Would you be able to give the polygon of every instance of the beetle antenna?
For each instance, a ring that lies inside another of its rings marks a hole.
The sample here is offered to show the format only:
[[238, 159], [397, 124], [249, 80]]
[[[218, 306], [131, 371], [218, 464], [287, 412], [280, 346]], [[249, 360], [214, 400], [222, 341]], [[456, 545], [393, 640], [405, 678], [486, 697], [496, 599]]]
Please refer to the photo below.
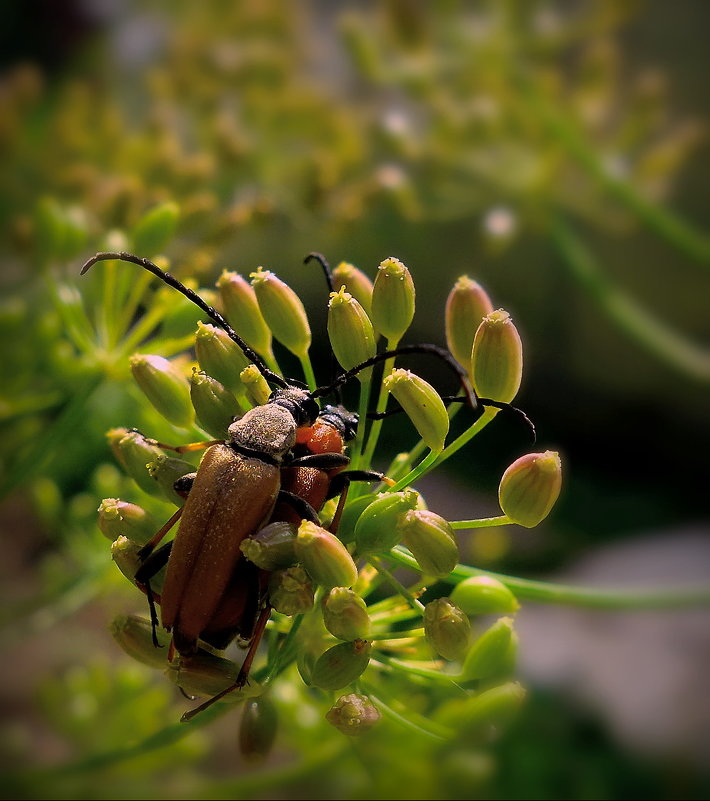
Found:
[[329, 292], [335, 292], [333, 277], [329, 263], [323, 254], [316, 252], [310, 252], [304, 259], [304, 264], [308, 264], [310, 261], [314, 260], [318, 262], [322, 268], [327, 282]]
[[[528, 428], [531, 434], [532, 442], [535, 443], [537, 438], [535, 425], [523, 410], [508, 403], [498, 401], [491, 399], [478, 397], [477, 399], [480, 406], [496, 408], [504, 412], [512, 414], [523, 421]], [[455, 396], [442, 396], [442, 399], [447, 406], [452, 403], [459, 403], [466, 402], [465, 396], [459, 395]], [[390, 413], [396, 413], [396, 409]], [[389, 412], [384, 414], [390, 414]]]
[[223, 316], [214, 308], [208, 304], [196, 293], [187, 287], [172, 275], [162, 270], [149, 259], [136, 256], [126, 252], [99, 252], [88, 260], [83, 266], [80, 274], [85, 274], [96, 262], [108, 260], [118, 260], [132, 263], [142, 267], [185, 296], [203, 311], [226, 332], [229, 337], [238, 345], [246, 357], [255, 365], [266, 380], [282, 388], [287, 388], [288, 384], [283, 378], [268, 368], [262, 359], [234, 330]]
[[311, 396], [315, 398], [330, 394], [358, 374], [362, 370], [386, 360], [394, 356], [418, 353], [428, 353], [442, 360], [449, 368], [455, 372], [460, 383], [464, 393], [463, 397], [472, 409], [478, 409], [479, 403], [475, 391], [471, 385], [465, 370], [454, 358], [449, 351], [442, 347], [432, 344], [425, 343], [416, 345], [406, 345], [377, 354], [351, 369], [340, 374], [330, 385], [316, 389]]

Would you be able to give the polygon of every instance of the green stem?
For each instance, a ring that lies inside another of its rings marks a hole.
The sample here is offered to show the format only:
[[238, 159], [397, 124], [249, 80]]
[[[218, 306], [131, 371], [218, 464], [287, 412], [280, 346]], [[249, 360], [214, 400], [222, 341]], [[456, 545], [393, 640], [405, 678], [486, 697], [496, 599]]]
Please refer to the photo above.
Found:
[[513, 522], [506, 514], [494, 517], [470, 520], [452, 521], [451, 525], [454, 530], [464, 530], [512, 524]]
[[391, 705], [386, 703], [376, 695], [371, 685], [361, 682], [359, 686], [363, 693], [367, 695], [375, 706], [387, 717], [408, 729], [416, 733], [438, 741], [452, 737], [452, 732], [445, 727], [441, 726], [433, 721], [410, 711], [400, 712], [393, 708], [395, 703], [400, 709], [404, 706], [393, 700]]
[[275, 655], [273, 662], [267, 669], [267, 673], [263, 683], [265, 686], [271, 683], [285, 668], [292, 660], [289, 653], [295, 637], [305, 616], [301, 614], [294, 617], [292, 624], [281, 645]]
[[552, 229], [552, 237], [565, 267], [607, 316], [627, 335], [662, 361], [685, 374], [703, 382], [710, 382], [710, 352], [699, 347], [658, 320], [635, 302], [632, 298], [612, 284], [601, 272], [592, 254], [564, 220], [557, 218]]
[[431, 451], [418, 465], [396, 483], [392, 486], [387, 488], [387, 492], [397, 492], [412, 484], [422, 476], [428, 472], [442, 453], [442, 451]]
[[[366, 379], [362, 379], [360, 386], [360, 390], [358, 410], [358, 417], [359, 421], [357, 433], [350, 450], [350, 456], [351, 462], [348, 469], [357, 469], [360, 465], [366, 425], [365, 424], [369, 401], [371, 386], [371, 376]], [[365, 467], [369, 467], [369, 462], [364, 462]], [[351, 498], [357, 497], [354, 493]]]
[[375, 557], [371, 557], [370, 561], [376, 568], [388, 581], [407, 602], [412, 608], [421, 614], [424, 610], [424, 605], [405, 587], [401, 584], [387, 568], [383, 565], [381, 560]]
[[374, 663], [380, 662], [384, 665], [394, 668], [398, 671], [403, 671], [410, 674], [422, 677], [443, 683], [452, 684], [456, 684], [459, 679], [459, 675], [451, 675], [438, 670], [422, 667], [416, 665], [382, 653], [378, 651], [376, 657], [371, 661]]
[[[379, 419], [373, 421], [369, 434], [364, 454], [363, 464], [371, 465], [376, 448], [382, 426], [383, 420]], [[384, 383], [380, 383], [378, 398], [375, 411], [378, 413], [384, 412], [387, 404], [388, 393], [383, 384]], [[386, 360], [384, 366], [382, 376], [383, 379], [392, 372], [395, 362], [395, 357]], [[399, 343], [399, 340], [388, 340], [386, 349], [391, 350], [395, 349]]]
[[[559, 604], [591, 608], [621, 610], [679, 608], [710, 605], [710, 587], [675, 588], [650, 590], [615, 589], [579, 587], [516, 577], [458, 564], [445, 580], [454, 584], [474, 576], [489, 576], [503, 583], [520, 599], [552, 604]], [[401, 565], [412, 569], [421, 571], [412, 555], [401, 546], [396, 546], [387, 556]]]
[[432, 469], [438, 466], [464, 446], [494, 419], [499, 410], [489, 407], [485, 407], [480, 417], [465, 431], [444, 449], [439, 455], [430, 469]]
[[307, 353], [298, 356], [301, 365], [308, 388], [312, 392], [317, 388], [317, 384], [309, 354]]
[[423, 627], [402, 631], [386, 632], [374, 634], [370, 634], [367, 639], [371, 641], [380, 640], [386, 640], [405, 639], [414, 637], [415, 638], [420, 638], [424, 631]]

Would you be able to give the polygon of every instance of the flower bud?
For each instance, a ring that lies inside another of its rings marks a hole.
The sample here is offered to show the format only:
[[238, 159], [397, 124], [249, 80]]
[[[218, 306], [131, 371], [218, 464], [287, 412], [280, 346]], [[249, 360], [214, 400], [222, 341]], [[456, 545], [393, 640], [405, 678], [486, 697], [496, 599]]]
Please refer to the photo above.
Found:
[[198, 425], [214, 438], [223, 439], [227, 438], [227, 428], [241, 412], [236, 398], [217, 380], [203, 372], [194, 370], [190, 380], [190, 395]]
[[150, 257], [162, 251], [174, 236], [179, 216], [179, 207], [173, 202], [164, 202], [149, 209], [138, 221], [131, 233], [133, 252], [145, 254]]
[[357, 736], [371, 729], [381, 719], [381, 714], [367, 696], [351, 693], [340, 697], [326, 714], [326, 720], [342, 733], [351, 736]]
[[[200, 649], [196, 654], [181, 657], [168, 664], [167, 671], [168, 678], [188, 694], [210, 697], [216, 695], [234, 684], [239, 673], [239, 667], [232, 661]], [[251, 676], [243, 688], [231, 692], [224, 696], [224, 701], [232, 703], [258, 695], [264, 690]]]
[[313, 583], [303, 568], [299, 565], [276, 571], [271, 576], [269, 582], [269, 600], [274, 609], [282, 614], [291, 616], [305, 613], [313, 609], [314, 597]]
[[241, 543], [240, 548], [245, 557], [262, 570], [272, 571], [284, 569], [293, 565], [296, 561], [295, 547], [296, 529], [292, 524], [284, 522], [275, 522], [268, 525]]
[[473, 738], [478, 741], [496, 736], [513, 718], [521, 707], [526, 695], [525, 689], [518, 682], [507, 682], [470, 697], [462, 702], [458, 700], [455, 707], [450, 707], [448, 719], [440, 721], [457, 729], [459, 736], [468, 739]]
[[410, 371], [400, 368], [392, 371], [383, 381], [384, 388], [392, 393], [410, 419], [427, 446], [434, 451], [442, 451], [449, 428], [449, 417], [442, 399], [430, 384]]
[[451, 600], [468, 615], [515, 613], [519, 608], [519, 604], [510, 589], [495, 578], [481, 575], [469, 578], [456, 585], [451, 594]]
[[423, 617], [426, 638], [433, 651], [448, 660], [456, 660], [463, 656], [468, 648], [471, 638], [471, 626], [467, 615], [447, 598], [440, 598], [426, 604]]
[[127, 469], [127, 465], [123, 454], [119, 446], [120, 441], [132, 431], [124, 427], [117, 427], [107, 431], [105, 435], [114, 456], [120, 465], [125, 469]]
[[98, 510], [98, 525], [104, 536], [113, 541], [121, 535], [139, 545], [145, 545], [157, 531], [160, 526], [156, 519], [140, 506], [118, 499], [108, 498], [102, 500]]
[[300, 524], [295, 544], [296, 555], [312, 580], [326, 588], [352, 586], [358, 578], [357, 568], [348, 550], [336, 536], [312, 522], [304, 520]]
[[[113, 560], [124, 576], [134, 583], [137, 570], [142, 566], [143, 562], [138, 554], [141, 546], [123, 536], [119, 536], [112, 544], [111, 549], [111, 555]], [[155, 593], [160, 594], [165, 579], [166, 565], [157, 574], [150, 579], [150, 584], [151, 588]]]
[[143, 435], [135, 431], [128, 431], [115, 445], [119, 460], [128, 474], [138, 485], [142, 490], [156, 497], [163, 498], [162, 490], [148, 472], [147, 464], [163, 455], [162, 451], [157, 447], [148, 443]]
[[250, 365], [240, 372], [239, 376], [244, 388], [248, 400], [253, 406], [257, 406], [266, 404], [271, 394], [271, 390], [266, 380], [255, 365]]
[[294, 291], [273, 273], [260, 267], [255, 273], [251, 273], [252, 284], [264, 319], [278, 341], [298, 357], [305, 357], [311, 343], [311, 333], [306, 313], [302, 303]]
[[156, 648], [153, 642], [152, 627], [150, 621], [135, 615], [119, 615], [111, 622], [110, 629], [111, 635], [124, 652], [137, 661], [154, 668], [161, 669], [166, 667], [166, 647], [169, 643], [169, 636], [163, 629], [157, 629], [156, 633], [160, 647]]
[[512, 463], [503, 474], [499, 487], [499, 502], [502, 510], [513, 522], [526, 527], [533, 527], [539, 524], [550, 512], [559, 495], [561, 487], [561, 461], [558, 452], [546, 451], [542, 453], [532, 453], [524, 455]]
[[239, 735], [239, 749], [242, 756], [249, 762], [255, 762], [264, 759], [270, 752], [277, 732], [278, 718], [276, 706], [266, 694], [245, 703], [240, 724]]
[[475, 333], [481, 322], [483, 317], [493, 312], [493, 305], [487, 293], [480, 284], [465, 275], [459, 278], [447, 298], [445, 313], [446, 339], [448, 348], [456, 360], [462, 365], [467, 367], [470, 362]]
[[459, 552], [452, 527], [444, 518], [433, 512], [425, 510], [410, 510], [398, 519], [397, 528], [404, 543], [412, 553], [422, 569], [424, 574], [436, 577], [443, 577], [449, 574], [458, 562]]
[[370, 632], [370, 620], [364, 600], [351, 589], [344, 587], [335, 587], [323, 598], [322, 605], [323, 620], [327, 630], [336, 638], [347, 641], [358, 639], [366, 639]]
[[239, 376], [242, 369], [250, 364], [238, 345], [222, 330], [213, 325], [199, 322], [195, 337], [195, 352], [201, 368], [209, 375], [214, 378], [237, 395], [244, 394], [244, 388]]
[[[342, 288], [339, 292], [331, 293], [328, 310], [328, 332], [333, 351], [338, 362], [344, 370], [348, 370], [360, 364], [376, 354], [375, 336], [371, 321], [357, 300]], [[367, 368], [357, 375], [360, 382], [369, 380], [372, 374], [372, 368]]]
[[175, 481], [184, 476], [195, 472], [194, 466], [183, 459], [160, 453], [153, 461], [148, 463], [147, 468], [149, 474], [155, 481], [162, 491], [164, 498], [181, 507], [185, 501], [174, 489]]
[[409, 327], [413, 319], [415, 307], [415, 289], [410, 272], [402, 262], [395, 258], [387, 258], [379, 266], [373, 287], [372, 304], [372, 319], [375, 330], [386, 337], [391, 342], [398, 342]]
[[407, 490], [396, 493], [383, 493], [365, 508], [355, 525], [355, 540], [359, 557], [368, 554], [386, 553], [400, 541], [400, 535], [397, 525], [399, 518], [406, 512], [416, 508], [419, 500], [419, 494], [412, 490]]
[[189, 389], [187, 379], [172, 362], [160, 356], [135, 354], [130, 360], [131, 371], [136, 382], [156, 410], [175, 426], [186, 428], [192, 424], [194, 414], [189, 396]]
[[342, 261], [333, 269], [333, 284], [336, 291], [344, 286], [347, 292], [357, 299], [367, 315], [371, 319], [372, 298], [373, 290], [373, 283], [365, 273], [351, 264], [346, 262]]
[[513, 632], [513, 619], [505, 617], [498, 620], [476, 640], [466, 656], [462, 668], [461, 679], [464, 681], [489, 678], [503, 672], [509, 664], [508, 656]]
[[475, 334], [471, 357], [471, 375], [474, 388], [479, 397], [490, 399], [509, 404], [515, 397], [520, 386], [522, 375], [522, 343], [517, 330], [508, 312], [499, 309], [484, 317]]
[[371, 643], [360, 638], [350, 642], [343, 642], [331, 647], [322, 654], [315, 663], [311, 677], [311, 684], [324, 690], [338, 690], [352, 683], [364, 672], [368, 665], [372, 648]]
[[237, 273], [224, 270], [217, 283], [222, 304], [226, 318], [237, 333], [246, 341], [249, 346], [262, 355], [272, 355], [272, 334], [262, 314], [253, 288], [246, 279]]

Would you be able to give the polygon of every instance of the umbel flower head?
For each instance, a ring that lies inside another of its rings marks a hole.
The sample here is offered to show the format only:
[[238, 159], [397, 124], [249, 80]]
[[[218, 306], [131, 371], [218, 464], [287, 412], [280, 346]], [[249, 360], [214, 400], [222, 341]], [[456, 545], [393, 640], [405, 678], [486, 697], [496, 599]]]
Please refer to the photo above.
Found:
[[[335, 354], [344, 372], [334, 384], [317, 389], [308, 351], [312, 336], [305, 309], [293, 290], [270, 271], [256, 270], [251, 286], [236, 273], [224, 271], [217, 284], [224, 314], [203, 301], [194, 343], [199, 369], [187, 360], [153, 356], [135, 357], [131, 367], [136, 382], [163, 423], [174, 427], [174, 440], [154, 439], [131, 428], [113, 428], [108, 439], [120, 465], [135, 482], [136, 497], [104, 499], [99, 510], [99, 527], [112, 542], [112, 556], [121, 571], [157, 610], [154, 619], [120, 616], [112, 630], [119, 647], [145, 665], [164, 668], [181, 689], [207, 698], [186, 719], [222, 699], [245, 703], [240, 734], [241, 751], [249, 760], [265, 756], [278, 733], [276, 681], [297, 681], [337, 731], [365, 736], [384, 716], [444, 739], [458, 739], [463, 723], [458, 717], [434, 723], [438, 709], [463, 700], [487, 726], [508, 717], [523, 696], [512, 682], [517, 644], [512, 616], [520, 604], [503, 581], [459, 564], [464, 524], [488, 525], [489, 521], [449, 521], [414, 489], [418, 480], [495, 418], [493, 413], [480, 419], [474, 392], [504, 407], [517, 394], [522, 370], [522, 342], [506, 311], [494, 312], [484, 289], [467, 278], [459, 279], [448, 300], [445, 315], [447, 341], [461, 365], [445, 349], [432, 345], [393, 349], [406, 333], [415, 312], [414, 281], [405, 264], [392, 258], [382, 261], [373, 286], [355, 266], [342, 263], [336, 271], [339, 289], [330, 296], [328, 329]], [[500, 483], [501, 516], [489, 523], [534, 525], [549, 514], [560, 489], [560, 462], [555, 451], [522, 456], [507, 469]], [[382, 473], [371, 468], [385, 416], [398, 410], [408, 415], [419, 438]], [[457, 383], [442, 390], [396, 364], [402, 354], [441, 359]], [[361, 416], [320, 398], [356, 378], [361, 392]], [[302, 361], [305, 384], [283, 379], [271, 335]], [[432, 690], [426, 715], [407, 707], [407, 697], [429, 682]], [[453, 441], [448, 430], [454, 413], [466, 422], [466, 433]], [[237, 637], [249, 648], [241, 661], [225, 650]], [[505, 615], [481, 631], [477, 615]], [[398, 564], [415, 570], [415, 579], [399, 576]], [[270, 643], [265, 651], [257, 649], [262, 636]], [[378, 413], [367, 415], [370, 397]]]

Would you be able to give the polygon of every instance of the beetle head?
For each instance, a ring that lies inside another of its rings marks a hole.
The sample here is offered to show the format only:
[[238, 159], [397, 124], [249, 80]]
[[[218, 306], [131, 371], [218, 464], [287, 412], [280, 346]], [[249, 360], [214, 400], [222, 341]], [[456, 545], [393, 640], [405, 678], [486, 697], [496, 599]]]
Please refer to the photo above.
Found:
[[339, 403], [338, 405], [326, 405], [323, 409], [319, 416], [320, 420], [334, 427], [342, 436], [345, 441], [350, 441], [354, 439], [357, 433], [359, 418], [357, 414], [349, 411]]
[[287, 409], [292, 414], [297, 426], [312, 425], [320, 414], [320, 408], [308, 390], [297, 387], [291, 386], [284, 389], [276, 389], [271, 395], [268, 403], [277, 405]]

